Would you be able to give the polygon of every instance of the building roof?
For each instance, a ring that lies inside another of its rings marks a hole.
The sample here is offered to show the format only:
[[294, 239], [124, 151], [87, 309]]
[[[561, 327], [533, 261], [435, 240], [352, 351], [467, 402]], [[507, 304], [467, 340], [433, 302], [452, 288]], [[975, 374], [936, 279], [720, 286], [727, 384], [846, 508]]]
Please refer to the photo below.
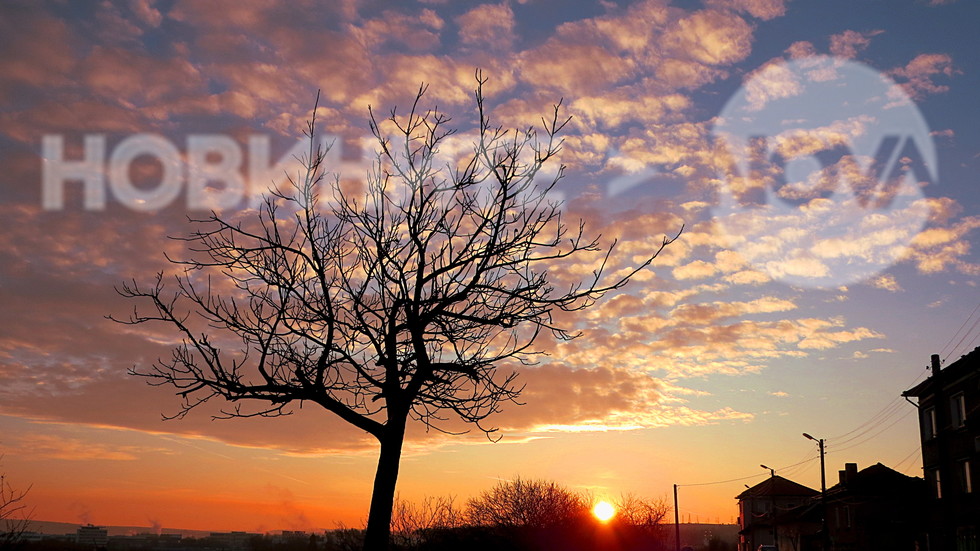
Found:
[[[940, 370], [939, 375], [947, 382], [955, 380], [974, 372], [980, 371], [980, 347], [977, 348]], [[918, 397], [927, 396], [935, 392], [934, 388], [936, 376], [932, 375], [914, 387], [902, 393], [902, 396], [913, 396]]]
[[741, 500], [758, 497], [774, 497], [778, 496], [799, 497], [810, 497], [818, 494], [820, 492], [777, 475], [768, 478], [762, 482], [752, 487], [747, 489], [737, 496], [736, 499]]
[[832, 494], [844, 492], [875, 496], [908, 495], [910, 491], [923, 487], [924, 483], [923, 479], [906, 475], [888, 467], [879, 462], [874, 465], [865, 468], [853, 474], [846, 482], [837, 484], [827, 489], [828, 497]]

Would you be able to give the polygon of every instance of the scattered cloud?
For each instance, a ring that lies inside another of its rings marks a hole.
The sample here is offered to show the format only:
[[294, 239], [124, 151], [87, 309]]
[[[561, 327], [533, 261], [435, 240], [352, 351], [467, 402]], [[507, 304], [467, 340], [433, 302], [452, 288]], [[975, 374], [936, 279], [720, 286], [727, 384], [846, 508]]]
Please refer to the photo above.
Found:
[[15, 452], [38, 460], [53, 459], [72, 461], [90, 461], [97, 460], [120, 461], [133, 461], [147, 454], [156, 454], [166, 451], [161, 448], [143, 448], [138, 446], [105, 444], [77, 438], [59, 436], [52, 434], [36, 434], [22, 437], [14, 443], [6, 443]]
[[455, 19], [459, 29], [459, 38], [462, 43], [471, 46], [486, 48], [492, 51], [509, 51], [513, 48], [516, 38], [515, 31], [515, 20], [513, 11], [509, 4], [503, 3], [499, 4], [483, 4], [475, 7]]
[[869, 284], [876, 288], [894, 292], [903, 290], [893, 275], [884, 274], [873, 278], [869, 280]]
[[944, 53], [919, 54], [903, 67], [893, 69], [890, 73], [903, 87], [910, 97], [916, 100], [921, 100], [930, 95], [946, 92], [950, 87], [946, 84], [938, 84], [936, 80], [943, 77], [950, 79], [960, 72], [954, 65], [952, 57]]
[[[768, 284], [781, 274], [810, 277], [828, 273], [834, 259], [869, 260], [879, 248], [911, 244], [903, 259], [924, 274], [954, 272], [980, 276], [972, 244], [980, 217], [963, 215], [964, 207], [950, 198], [929, 197], [930, 227], [913, 237], [870, 215], [856, 223], [857, 237], [807, 241], [831, 205], [802, 191], [788, 198], [804, 203], [796, 215], [773, 214], [777, 227], [749, 223], [739, 231], [723, 232], [711, 217], [722, 162], [711, 146], [712, 116], [696, 104], [707, 84], [760, 74], [747, 91], [754, 106], [799, 93], [801, 84], [775, 62], [756, 69], [739, 65], [752, 55], [756, 30], [788, 12], [783, 0], [707, 0], [697, 9], [658, 0], [608, 7], [601, 15], [560, 22], [532, 37], [518, 23], [519, 5], [501, 1], [452, 11], [436, 0], [419, 9], [394, 8], [370, 13], [355, 2], [282, 6], [250, 1], [206, 2], [135, 0], [98, 5], [86, 26], [69, 22], [58, 11], [7, 5], [0, 20], [2, 137], [27, 148], [4, 148], [1, 217], [6, 245], [0, 256], [5, 299], [0, 319], [0, 410], [10, 416], [201, 438], [295, 454], [363, 453], [375, 444], [334, 418], [308, 407], [285, 419], [211, 423], [207, 409], [178, 423], [162, 423], [159, 414], [176, 412], [177, 398], [124, 374], [167, 354], [176, 337], [162, 328], [123, 328], [104, 319], [105, 314], [125, 315], [130, 307], [112, 289], [131, 276], [143, 281], [159, 270], [174, 273], [163, 256], [182, 257], [182, 244], [166, 238], [188, 232], [183, 204], [152, 214], [133, 213], [111, 202], [104, 212], [82, 211], [80, 185], [66, 183], [68, 210], [46, 213], [38, 201], [41, 174], [36, 149], [43, 133], [67, 134], [71, 158], [80, 158], [82, 133], [108, 133], [112, 145], [123, 135], [154, 131], [182, 145], [190, 133], [271, 133], [282, 140], [300, 135], [317, 89], [322, 91], [319, 114], [329, 132], [356, 139], [366, 135], [366, 109], [404, 108], [422, 81], [429, 83], [430, 103], [451, 113], [463, 131], [475, 124], [472, 104], [474, 68], [486, 69], [488, 105], [498, 123], [522, 127], [536, 124], [560, 97], [571, 116], [561, 161], [570, 167], [568, 212], [608, 240], [620, 240], [609, 267], [622, 273], [687, 221], [685, 234], [624, 290], [612, 293], [590, 312], [555, 315], [583, 337], [563, 345], [542, 338], [541, 347], [552, 355], [536, 367], [521, 368], [527, 406], [510, 406], [494, 421], [525, 443], [559, 431], [603, 431], [749, 421], [752, 415], [725, 404], [702, 408], [690, 381], [757, 373], [785, 359], [807, 358], [884, 338], [882, 331], [817, 312], [794, 288]], [[21, 450], [38, 457], [132, 461], [153, 450], [47, 434], [17, 441]], [[923, 53], [890, 73], [917, 99], [947, 91], [960, 71], [947, 53]], [[780, 146], [804, 154], [862, 134], [865, 121], [851, 120]], [[845, 30], [829, 37], [829, 52], [848, 59], [865, 55], [879, 31]], [[603, 188], [611, 173], [657, 167], [658, 178], [614, 199]], [[549, 272], [563, 285], [589, 276], [596, 264], [585, 261]], [[904, 290], [893, 275], [878, 275], [867, 281], [871, 287], [894, 292]], [[814, 43], [799, 40], [785, 50], [795, 60], [816, 54]], [[438, 437], [417, 433], [410, 444], [425, 448]], [[668, 185], [679, 191], [676, 200], [663, 198]], [[940, 298], [929, 305], [936, 309], [954, 299]], [[953, 139], [951, 127], [933, 135]]]
[[739, 11], [747, 13], [753, 17], [767, 21], [785, 15], [786, 11], [786, 2], [783, 0], [707, 0], [706, 5], [717, 8], [725, 8]]
[[855, 58], [863, 50], [868, 47], [873, 37], [882, 33], [883, 31], [877, 30], [866, 32], [860, 32], [852, 30], [848, 30], [841, 33], [830, 36], [830, 52], [835, 56], [847, 58]]

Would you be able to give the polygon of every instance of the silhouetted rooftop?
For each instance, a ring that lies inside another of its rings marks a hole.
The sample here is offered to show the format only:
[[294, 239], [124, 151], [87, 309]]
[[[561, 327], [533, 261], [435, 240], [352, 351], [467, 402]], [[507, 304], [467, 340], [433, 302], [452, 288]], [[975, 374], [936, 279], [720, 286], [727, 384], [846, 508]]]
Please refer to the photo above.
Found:
[[[964, 355], [959, 359], [940, 370], [939, 374], [941, 378], [948, 381], [965, 375], [971, 371], [980, 370], [980, 346], [972, 351]], [[931, 376], [914, 387], [902, 393], [902, 396], [911, 396], [920, 397], [924, 395], [928, 395], [932, 393], [935, 376]]]
[[905, 475], [878, 462], [855, 473], [843, 484], [839, 483], [827, 489], [828, 495], [844, 491], [868, 495], [885, 496], [899, 494], [907, 494], [911, 488], [915, 488], [925, 483], [922, 479]]
[[740, 500], [755, 497], [785, 496], [796, 497], [810, 497], [820, 493], [815, 490], [792, 481], [777, 475], [773, 477], [768, 478], [764, 481], [744, 491], [735, 498]]

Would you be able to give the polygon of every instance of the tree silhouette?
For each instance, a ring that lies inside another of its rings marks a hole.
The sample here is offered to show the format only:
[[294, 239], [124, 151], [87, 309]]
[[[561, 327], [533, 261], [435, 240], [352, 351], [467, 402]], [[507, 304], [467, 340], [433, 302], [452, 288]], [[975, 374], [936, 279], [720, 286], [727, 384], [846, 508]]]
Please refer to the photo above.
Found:
[[554, 482], [538, 480], [526, 480], [518, 477], [511, 481], [501, 481], [491, 489], [468, 501], [467, 510], [469, 521], [475, 525], [511, 528], [549, 528], [574, 525], [589, 515], [590, 503], [586, 496], [573, 492]]
[[392, 514], [392, 542], [397, 544], [399, 548], [417, 548], [430, 535], [435, 532], [459, 529], [464, 526], [465, 514], [463, 510], [457, 507], [453, 496], [438, 497], [433, 495], [425, 498], [420, 502], [412, 502], [396, 498]]
[[[117, 290], [124, 296], [150, 302], [150, 309], [136, 308], [126, 323], [164, 322], [180, 333], [183, 343], [151, 367], [131, 370], [155, 385], [172, 385], [184, 401], [178, 417], [217, 396], [235, 404], [218, 417], [278, 416], [305, 402], [313, 402], [379, 440], [380, 450], [365, 538], [365, 550], [385, 549], [389, 538], [392, 507], [404, 437], [409, 418], [438, 429], [451, 414], [491, 435], [495, 429], [482, 422], [521, 392], [515, 373], [498, 368], [533, 363], [535, 338], [547, 330], [561, 340], [577, 336], [556, 324], [552, 313], [587, 308], [607, 292], [621, 287], [674, 239], [668, 239], [636, 265], [608, 278], [614, 242], [602, 253], [597, 239], [585, 237], [584, 224], [566, 226], [559, 206], [547, 196], [563, 172], [543, 183], [536, 177], [563, 145], [557, 135], [569, 120], [560, 116], [560, 103], [543, 123], [543, 130], [507, 131], [492, 124], [484, 108], [483, 77], [478, 71], [475, 97], [479, 126], [472, 149], [461, 161], [439, 166], [440, 148], [454, 132], [446, 127], [450, 119], [436, 109], [423, 109], [424, 85], [407, 114], [392, 113], [380, 122], [370, 110], [370, 126], [379, 151], [363, 190], [341, 185], [339, 176], [326, 180], [325, 151], [315, 144], [315, 116], [307, 123], [310, 149], [301, 172], [270, 192], [255, 217], [238, 220], [212, 211], [185, 240], [190, 252], [187, 259], [169, 259], [186, 269], [167, 283], [161, 272], [149, 286], [133, 280]], [[573, 259], [579, 262], [597, 258], [593, 273], [584, 281], [559, 290], [550, 282], [548, 270]]]
[[0, 549], [11, 549], [21, 543], [21, 538], [30, 526], [31, 516], [24, 501], [31, 487], [24, 490], [16, 490], [9, 482], [4, 473], [0, 473]]
[[486, 534], [497, 538], [493, 547], [515, 549], [594, 549], [642, 551], [660, 551], [665, 549], [666, 531], [664, 521], [670, 509], [664, 500], [644, 499], [628, 493], [614, 501], [615, 515], [605, 523], [593, 517], [591, 508], [598, 500], [589, 492], [573, 491], [553, 481], [518, 479], [498, 482], [494, 487], [467, 502], [467, 516], [471, 525], [491, 529]]

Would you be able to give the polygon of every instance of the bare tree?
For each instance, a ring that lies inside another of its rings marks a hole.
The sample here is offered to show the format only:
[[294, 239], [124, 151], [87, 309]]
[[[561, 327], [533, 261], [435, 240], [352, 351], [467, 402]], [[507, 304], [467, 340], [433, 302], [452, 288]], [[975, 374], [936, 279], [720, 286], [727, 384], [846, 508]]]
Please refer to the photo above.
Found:
[[[586, 237], [583, 224], [566, 226], [559, 207], [547, 195], [562, 174], [541, 183], [536, 175], [562, 148], [558, 134], [567, 122], [557, 105], [541, 130], [507, 131], [492, 125], [484, 108], [483, 77], [477, 72], [476, 103], [479, 127], [473, 150], [461, 162], [438, 166], [439, 148], [451, 134], [446, 114], [422, 108], [424, 85], [407, 115], [395, 112], [380, 123], [371, 110], [370, 126], [379, 147], [377, 160], [362, 193], [341, 186], [339, 177], [325, 180], [325, 152], [315, 144], [315, 112], [307, 127], [311, 145], [301, 173], [289, 178], [287, 190], [274, 189], [252, 220], [233, 220], [213, 212], [188, 236], [189, 258], [170, 261], [187, 268], [167, 286], [161, 272], [149, 286], [133, 281], [118, 289], [123, 296], [149, 301], [150, 309], [137, 308], [125, 323], [164, 322], [180, 333], [183, 343], [151, 367], [132, 370], [154, 385], [172, 385], [185, 402], [177, 417], [217, 396], [235, 404], [218, 417], [278, 416], [305, 402], [315, 403], [376, 438], [380, 448], [364, 547], [374, 551], [386, 548], [403, 439], [410, 418], [436, 429], [452, 415], [490, 434], [495, 430], [482, 422], [521, 392], [515, 373], [497, 368], [534, 362], [534, 339], [547, 330], [561, 340], [577, 336], [555, 323], [553, 312], [584, 309], [648, 265], [672, 239], [667, 239], [636, 265], [608, 278], [614, 242], [602, 254], [598, 240]], [[599, 254], [591, 277], [577, 285], [556, 290], [547, 272], [566, 260], [585, 261]], [[383, 126], [393, 129], [396, 139], [389, 140]]]
[[31, 514], [24, 501], [31, 487], [24, 490], [15, 490], [8, 481], [5, 474], [0, 473], [0, 549], [12, 548], [19, 543], [23, 535], [29, 529], [31, 518]]
[[501, 481], [491, 489], [468, 501], [467, 512], [470, 523], [477, 525], [502, 527], [545, 528], [571, 525], [581, 521], [589, 514], [590, 501], [584, 495], [573, 492], [555, 482], [539, 480], [527, 480], [519, 478], [509, 481]]
[[631, 528], [645, 538], [665, 546], [669, 534], [667, 522], [668, 516], [672, 510], [666, 499], [644, 499], [630, 493], [620, 495], [619, 499], [615, 501], [616, 521], [620, 524]]
[[456, 505], [455, 496], [438, 497], [430, 496], [417, 503], [396, 498], [392, 514], [392, 539], [403, 547], [413, 548], [418, 546], [425, 538], [427, 534], [434, 531], [455, 529], [464, 526], [465, 512]]

